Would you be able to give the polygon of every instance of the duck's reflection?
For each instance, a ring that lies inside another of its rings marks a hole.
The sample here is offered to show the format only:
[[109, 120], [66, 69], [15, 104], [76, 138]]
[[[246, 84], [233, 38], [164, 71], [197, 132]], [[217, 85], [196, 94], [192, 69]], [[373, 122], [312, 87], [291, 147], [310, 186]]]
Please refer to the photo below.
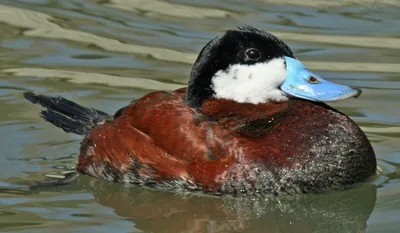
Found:
[[253, 200], [248, 198], [218, 197], [188, 195], [184, 196], [179, 194], [161, 191], [145, 189], [134, 187], [123, 187], [122, 185], [96, 180], [85, 181], [81, 180], [88, 187], [95, 197], [96, 201], [102, 205], [113, 208], [118, 215], [131, 219], [135, 222], [135, 227], [146, 232], [185, 232], [265, 232], [342, 232], [365, 232], [366, 222], [374, 207], [376, 199], [376, 187], [372, 185], [366, 185], [347, 191], [321, 195], [308, 195], [292, 197], [268, 198]]

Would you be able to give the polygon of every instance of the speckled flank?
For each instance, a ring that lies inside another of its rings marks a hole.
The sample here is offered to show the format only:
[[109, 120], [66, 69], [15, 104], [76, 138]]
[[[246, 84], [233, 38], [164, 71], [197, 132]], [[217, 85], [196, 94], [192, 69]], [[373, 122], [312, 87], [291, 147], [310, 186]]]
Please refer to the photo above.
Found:
[[219, 178], [222, 182], [221, 192], [225, 193], [242, 194], [254, 193], [259, 194], [267, 194], [271, 193], [277, 195], [316, 192], [322, 192], [332, 189], [340, 189], [348, 187], [353, 184], [364, 180], [371, 176], [376, 168], [376, 164], [374, 158], [370, 156], [372, 149], [359, 140], [360, 132], [354, 132], [351, 124], [345, 123], [344, 125], [340, 124], [330, 125], [326, 130], [327, 134], [324, 134], [319, 137], [311, 138], [312, 144], [309, 157], [309, 162], [297, 167], [283, 167], [265, 166], [264, 164], [246, 161], [237, 163], [226, 171], [223, 176]]

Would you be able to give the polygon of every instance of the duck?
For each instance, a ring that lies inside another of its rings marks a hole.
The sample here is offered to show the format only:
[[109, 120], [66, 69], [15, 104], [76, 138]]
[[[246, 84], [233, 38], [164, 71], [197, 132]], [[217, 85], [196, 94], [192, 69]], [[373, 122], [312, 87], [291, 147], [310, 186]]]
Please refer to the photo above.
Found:
[[24, 92], [25, 99], [44, 108], [40, 114], [42, 118], [65, 131], [83, 136], [75, 169], [77, 174], [90, 176], [108, 181], [183, 192], [197, 192], [216, 195], [291, 195], [324, 192], [352, 187], [366, 181], [376, 173], [376, 157], [370, 142], [358, 125], [349, 117], [325, 103], [360, 96], [361, 89], [329, 82], [312, 72], [296, 58], [293, 52], [285, 42], [268, 32], [249, 26], [242, 26], [227, 31], [208, 42], [200, 52], [192, 68], [187, 86], [173, 91], [157, 91], [151, 92], [125, 106], [112, 115], [99, 110], [83, 106], [59, 96], [50, 96]]

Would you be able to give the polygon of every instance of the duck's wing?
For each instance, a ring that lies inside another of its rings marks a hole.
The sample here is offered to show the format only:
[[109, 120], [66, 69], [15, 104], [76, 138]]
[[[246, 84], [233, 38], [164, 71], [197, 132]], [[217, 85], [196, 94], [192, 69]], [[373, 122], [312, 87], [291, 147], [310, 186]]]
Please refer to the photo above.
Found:
[[145, 96], [135, 103], [123, 109], [114, 120], [105, 123], [92, 130], [90, 134], [85, 138], [81, 148], [77, 170], [83, 173], [109, 180], [160, 186], [179, 185], [189, 188], [196, 188], [200, 182], [207, 189], [215, 189], [218, 184], [216, 177], [235, 161], [238, 153], [243, 153], [243, 149], [239, 146], [244, 139], [235, 136], [228, 130], [184, 104], [184, 100], [178, 92], [154, 92]]
[[79, 172], [100, 178], [112, 181], [135, 183], [150, 185], [164, 180], [187, 179], [186, 164], [183, 162], [167, 154], [162, 148], [158, 147], [150, 137], [139, 130], [131, 126], [129, 123], [130, 118], [124, 117], [106, 123], [94, 129], [84, 140], [82, 144], [78, 161], [77, 168]]

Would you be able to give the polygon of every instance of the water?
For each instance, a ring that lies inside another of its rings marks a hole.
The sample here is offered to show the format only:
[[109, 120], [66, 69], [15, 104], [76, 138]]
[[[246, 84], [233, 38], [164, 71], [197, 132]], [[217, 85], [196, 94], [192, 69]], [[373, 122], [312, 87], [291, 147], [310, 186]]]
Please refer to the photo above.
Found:
[[363, 96], [332, 105], [351, 116], [368, 135], [376, 152], [381, 173], [378, 177], [367, 184], [351, 190], [329, 194], [255, 200], [232, 198], [218, 198], [199, 195], [185, 195], [113, 184], [85, 177], [70, 185], [47, 190], [33, 191], [4, 191], [0, 193], [0, 231], [7, 232], [194, 232], [397, 232], [400, 227], [400, 107], [400, 38], [399, 20], [400, 2], [395, 0], [301, 1], [287, 0], [251, 1], [223, 0], [219, 1], [181, 0], [164, 1], [160, 0], [0, 0], [0, 186], [7, 187], [20, 182], [43, 179], [45, 174], [59, 174], [75, 164], [80, 137], [65, 133], [38, 118], [39, 107], [25, 102], [21, 93], [28, 90], [51, 95], [61, 95], [80, 103], [112, 113], [132, 100], [152, 90], [164, 89], [172, 90], [185, 84], [197, 53], [207, 41], [227, 29], [246, 24], [271, 31], [287, 41], [300, 59], [326, 79], [363, 88]]

